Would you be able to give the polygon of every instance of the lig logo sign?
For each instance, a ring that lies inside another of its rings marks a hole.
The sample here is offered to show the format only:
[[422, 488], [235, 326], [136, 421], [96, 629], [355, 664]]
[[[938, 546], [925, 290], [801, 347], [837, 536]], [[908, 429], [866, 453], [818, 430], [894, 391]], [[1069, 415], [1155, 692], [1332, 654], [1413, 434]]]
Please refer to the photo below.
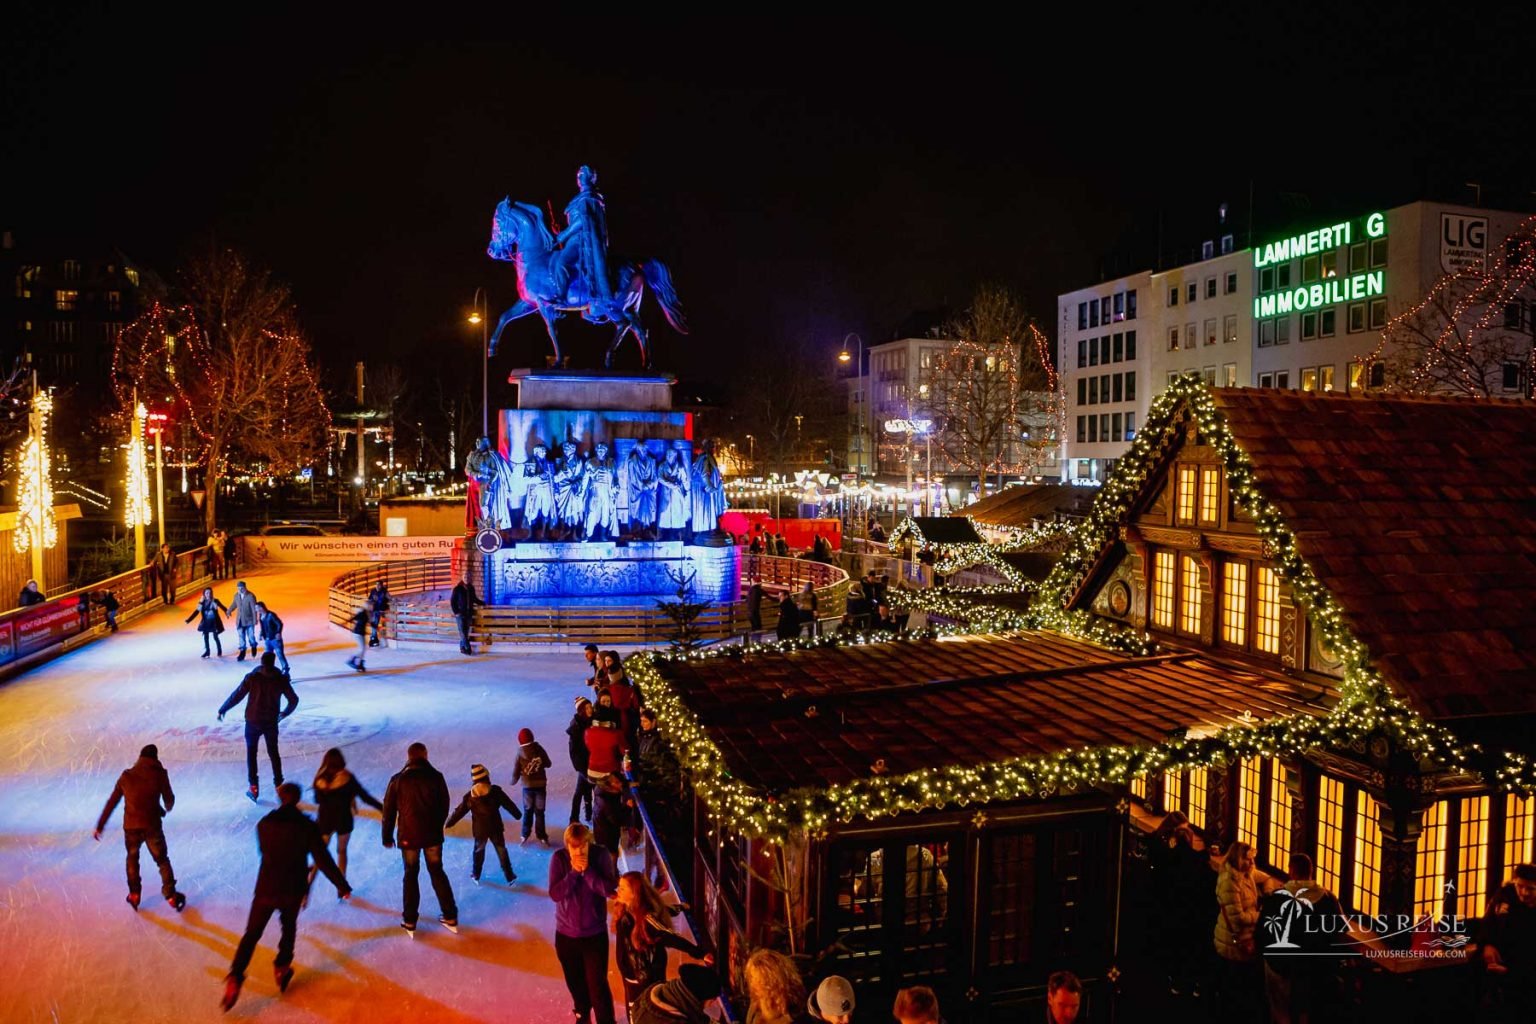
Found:
[[[1321, 281], [1259, 295], [1254, 300], [1254, 317], [1264, 318], [1328, 306], [1349, 301], [1359, 301], [1384, 294], [1384, 270], [1371, 270], [1344, 277], [1331, 277]], [[1358, 223], [1346, 221], [1268, 243], [1254, 250], [1254, 267], [1258, 269], [1335, 250], [1362, 241], [1384, 237], [1386, 233], [1385, 215], [1375, 211]]]

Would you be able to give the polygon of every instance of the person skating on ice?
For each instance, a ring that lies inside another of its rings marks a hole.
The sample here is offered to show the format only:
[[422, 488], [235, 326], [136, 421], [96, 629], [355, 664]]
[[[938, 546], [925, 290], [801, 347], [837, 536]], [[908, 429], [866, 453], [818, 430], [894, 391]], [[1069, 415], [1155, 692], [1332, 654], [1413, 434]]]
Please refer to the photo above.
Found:
[[257, 607], [259, 603], [254, 593], [250, 591], [244, 581], [238, 581], [230, 606], [230, 613], [236, 621], [239, 650], [237, 661], [244, 661], [248, 651], [252, 659], [257, 658], [257, 631], [259, 612]]
[[476, 595], [466, 576], [457, 583], [450, 596], [450, 608], [458, 623], [461, 638], [460, 649], [462, 654], [471, 655], [473, 651], [470, 637], [475, 618], [474, 609], [484, 604]]
[[584, 696], [576, 696], [573, 716], [567, 728], [569, 758], [577, 775], [568, 822], [575, 823], [580, 820], [580, 811], [584, 810], [586, 820], [590, 824], [593, 814], [593, 785], [587, 774], [590, 758], [584, 735], [591, 726], [595, 712], [593, 702]]
[[371, 636], [369, 642], [369, 647], [377, 647], [381, 645], [381, 628], [384, 616], [391, 606], [390, 596], [387, 585], [384, 581], [379, 581], [368, 594], [368, 604], [370, 616]]
[[[248, 795], [254, 802], [259, 796], [256, 749], [258, 741], [264, 739], [272, 766], [274, 785], [279, 786], [284, 782], [278, 743], [278, 722], [292, 714], [299, 700], [292, 688], [288, 676], [274, 668], [274, 654], [262, 653], [260, 666], [248, 673], [219, 709], [218, 717], [221, 722], [225, 714], [241, 701], [245, 700], [245, 733], [249, 788]], [[279, 712], [279, 699], [286, 699], [286, 706]]]
[[298, 914], [310, 885], [309, 859], [313, 857], [315, 866], [335, 884], [342, 899], [349, 898], [352, 890], [323, 843], [320, 830], [314, 822], [297, 807], [302, 791], [296, 783], [284, 783], [278, 787], [279, 808], [266, 815], [256, 826], [261, 860], [246, 928], [239, 943], [226, 978], [221, 1008], [227, 1012], [236, 1002], [245, 977], [245, 971], [274, 911], [279, 917], [281, 931], [273, 968], [278, 990], [285, 992], [294, 974], [292, 963]]
[[449, 812], [450, 797], [443, 775], [429, 763], [426, 745], [417, 741], [408, 747], [408, 764], [390, 780], [385, 794], [382, 827], [382, 842], [385, 848], [395, 848], [398, 822], [398, 842], [404, 866], [402, 928], [413, 937], [419, 913], [419, 869], [424, 854], [429, 876], [441, 910], [439, 921], [452, 931], [457, 931], [457, 908], [450, 882], [442, 866], [443, 824]]
[[[369, 793], [347, 768], [345, 759], [340, 748], [332, 748], [325, 753], [313, 781], [313, 788], [317, 809], [316, 824], [320, 831], [323, 845], [328, 848], [332, 834], [337, 838], [336, 860], [339, 870], [344, 877], [347, 870], [349, 840], [354, 828], [355, 803], [359, 800], [382, 812], [384, 804]], [[312, 883], [317, 869], [312, 865], [308, 876]]]
[[198, 628], [203, 637], [204, 645], [203, 659], [210, 657], [209, 641], [211, 637], [218, 656], [222, 658], [222, 648], [220, 636], [224, 629], [223, 618], [228, 616], [229, 611], [214, 595], [212, 588], [204, 588], [200, 601], [185, 621], [189, 623], [195, 619], [199, 619]]
[[264, 645], [265, 652], [269, 652], [275, 655], [278, 666], [284, 674], [290, 674], [290, 666], [286, 658], [283, 639], [283, 621], [262, 602], [257, 602], [258, 620], [258, 630]]
[[513, 784], [521, 781], [523, 788], [523, 804], [522, 843], [526, 845], [532, 833], [545, 847], [549, 846], [546, 824], [547, 771], [551, 763], [547, 751], [535, 741], [533, 731], [524, 727], [518, 734], [520, 749], [514, 768]]
[[124, 802], [123, 826], [126, 852], [127, 901], [135, 911], [139, 908], [141, 895], [140, 848], [147, 845], [160, 874], [163, 895], [176, 911], [183, 911], [187, 898], [177, 890], [161, 819], [174, 807], [175, 798], [166, 770], [159, 760], [157, 745], [150, 744], [143, 747], [135, 764], [121, 774], [98, 820], [92, 839], [97, 841], [119, 802]]
[[359, 672], [365, 672], [365, 657], [367, 646], [367, 636], [369, 617], [369, 612], [367, 606], [361, 606], [353, 614], [350, 627], [357, 645], [357, 653], [348, 659], [347, 664]]
[[472, 882], [479, 883], [485, 856], [485, 848], [488, 842], [495, 848], [505, 879], [509, 884], [516, 880], [516, 874], [512, 867], [506, 846], [504, 826], [500, 812], [503, 807], [511, 813], [514, 819], [522, 819], [522, 814], [501, 787], [491, 784], [489, 772], [482, 764], [471, 765], [471, 788], [464, 796], [445, 824], [445, 829], [450, 829], [467, 814], [471, 815], [474, 841], [471, 871]]

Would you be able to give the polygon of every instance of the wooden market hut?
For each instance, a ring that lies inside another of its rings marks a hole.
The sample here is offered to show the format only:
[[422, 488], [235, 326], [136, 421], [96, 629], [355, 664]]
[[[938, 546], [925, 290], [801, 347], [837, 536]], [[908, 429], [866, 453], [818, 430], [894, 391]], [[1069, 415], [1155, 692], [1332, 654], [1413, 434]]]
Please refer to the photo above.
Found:
[[[748, 947], [771, 943], [821, 960], [817, 973], [842, 972], [877, 1007], [901, 984], [935, 985], [951, 1021], [998, 1019], [1040, 1002], [1047, 973], [1069, 967], [1089, 982], [1090, 1005], [1106, 1002], [1122, 969], [1122, 877], [1140, 830], [1179, 809], [1214, 843], [1251, 842], [1263, 870], [1283, 875], [1290, 852], [1309, 852], [1322, 883], [1358, 914], [1476, 918], [1514, 865], [1536, 859], [1536, 776], [1528, 760], [1536, 730], [1536, 424], [1536, 404], [1356, 397], [1212, 388], [1187, 377], [1169, 386], [1035, 602], [1038, 630], [653, 660], [636, 667], [695, 786], [692, 893], [733, 981]], [[1454, 1003], [1468, 972], [1433, 968], [1443, 960], [1359, 961], [1358, 981], [1420, 1008]]]

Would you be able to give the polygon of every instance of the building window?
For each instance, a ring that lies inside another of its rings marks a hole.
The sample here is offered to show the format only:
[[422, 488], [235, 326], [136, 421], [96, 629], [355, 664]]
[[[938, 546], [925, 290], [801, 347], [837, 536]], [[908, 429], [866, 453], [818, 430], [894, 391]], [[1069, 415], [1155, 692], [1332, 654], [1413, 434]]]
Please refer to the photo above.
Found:
[[1362, 790], [1357, 792], [1353, 876], [1353, 907], [1358, 913], [1368, 916], [1377, 915], [1379, 908], [1381, 849], [1381, 837], [1375, 800]]
[[1300, 389], [1304, 392], [1315, 392], [1318, 387], [1318, 373], [1316, 368], [1312, 367], [1301, 368], [1300, 375]]
[[1103, 325], [1108, 326], [1111, 322], [1111, 296], [1103, 296], [1100, 300], [1100, 320]]
[[1136, 331], [1126, 331], [1126, 359], [1133, 362], [1136, 358]]
[[1262, 771], [1260, 758], [1250, 757], [1239, 761], [1238, 777], [1236, 839], [1247, 843], [1256, 850], [1258, 846], [1259, 835]]
[[1370, 247], [1371, 266], [1373, 269], [1387, 266], [1388, 254], [1387, 239], [1383, 237], [1372, 240]]
[[1125, 440], [1130, 441], [1135, 439], [1135, 412], [1127, 412], [1125, 415]]
[[1504, 305], [1504, 328], [1508, 330], [1520, 330], [1523, 323], [1523, 304], [1520, 300], [1516, 300]]
[[1301, 337], [1302, 341], [1311, 340], [1317, 337], [1317, 315], [1314, 311], [1301, 314]]
[[1098, 314], [1099, 308], [1097, 300], [1090, 300], [1088, 304], [1089, 319], [1088, 328], [1096, 328], [1099, 324], [1099, 318]]
[[1536, 861], [1536, 797], [1523, 797], [1508, 793], [1506, 800], [1503, 867], [1506, 875], [1517, 865]]
[[1223, 339], [1225, 343], [1232, 343], [1237, 341], [1238, 335], [1238, 317], [1235, 315], [1229, 315], [1224, 318], [1223, 325]]
[[1202, 260], [1208, 260], [1214, 257], [1214, 243], [1208, 240], [1202, 243], [1201, 250], [1201, 256]]
[[1385, 385], [1385, 364], [1378, 362], [1371, 364], [1368, 376], [1369, 388], [1383, 388]]
[[1117, 442], [1122, 441], [1122, 428], [1123, 424], [1122, 417], [1122, 413], [1116, 412], [1111, 414], [1111, 423], [1112, 441]]
[[1337, 250], [1320, 253], [1320, 279], [1334, 278], [1338, 276], [1338, 254]]
[[1113, 363], [1123, 361], [1124, 357], [1123, 337], [1123, 333], [1117, 333], [1113, 336], [1112, 359]]
[[1123, 400], [1123, 375], [1118, 373], [1112, 377], [1111, 401], [1115, 402], [1119, 402]]
[[1187, 774], [1187, 810], [1186, 815], [1191, 825], [1203, 831], [1208, 828], [1208, 769], [1204, 767], [1190, 768]]
[[1175, 560], [1174, 552], [1168, 551], [1157, 551], [1154, 557], [1154, 569], [1152, 591], [1152, 618], [1154, 626], [1165, 629], [1172, 629], [1174, 620]]
[[1276, 319], [1276, 345], [1287, 344], [1291, 338], [1291, 318], [1288, 316]]
[[1368, 247], [1366, 242], [1354, 243], [1349, 248], [1350, 273], [1357, 273], [1368, 269]]
[[1214, 276], [1206, 278], [1206, 285], [1205, 292], [1208, 299], [1217, 297], [1217, 279]]
[[1276, 288], [1283, 289], [1290, 287], [1292, 276], [1290, 263], [1286, 263], [1276, 267]]
[[1113, 297], [1113, 302], [1114, 320], [1119, 321], [1124, 319], [1124, 300], [1125, 296], [1123, 292], [1118, 292]]
[[1110, 335], [1106, 334], [1099, 339], [1100, 361], [1103, 365], [1111, 362], [1111, 339]]
[[1214, 317], [1204, 321], [1204, 329], [1205, 343], [1207, 346], [1216, 344], [1218, 340], [1217, 321]]
[[1237, 291], [1238, 285], [1238, 274], [1235, 272], [1227, 272], [1225, 279], [1225, 294], [1233, 294]]
[[1277, 371], [1275, 374], [1275, 387], [1282, 390], [1289, 389], [1289, 371]]
[[1238, 375], [1237, 364], [1235, 362], [1223, 364], [1223, 387], [1236, 387], [1238, 383]]
[[1097, 404], [1099, 400], [1099, 385], [1098, 387], [1099, 378], [1096, 376], [1089, 378], [1089, 395], [1088, 404]]
[[1101, 404], [1110, 402], [1111, 389], [1110, 385], [1111, 379], [1111, 375], [1105, 374], [1100, 377], [1099, 392]]
[[1180, 349], [1179, 340], [1179, 327], [1169, 327], [1168, 338], [1168, 351], [1176, 351]]
[[1265, 373], [1258, 376], [1258, 387], [1263, 388], [1273, 388], [1273, 373]]
[[1489, 796], [1464, 797], [1460, 802], [1460, 812], [1458, 854], [1457, 915], [1470, 920], [1481, 915], [1486, 905], [1488, 884]]
[[1318, 367], [1318, 389], [1324, 393], [1331, 393], [1334, 389], [1334, 374], [1335, 368], [1332, 364]]
[[1197, 467], [1191, 463], [1178, 465], [1176, 496], [1177, 522], [1181, 524], [1193, 524], [1197, 502]]
[[1129, 371], [1124, 374], [1125, 380], [1125, 401], [1135, 401], [1136, 397], [1135, 389], [1136, 371]]
[[1232, 253], [1234, 246], [1234, 236], [1230, 234], [1222, 236], [1220, 240], [1220, 250], [1223, 255]]
[[1362, 390], [1364, 383], [1364, 363], [1357, 361], [1353, 361], [1347, 364], [1347, 372], [1346, 387], [1347, 393], [1353, 393]]
[[1184, 340], [1184, 347], [1186, 350], [1196, 348], [1197, 340], [1197, 325], [1189, 322], [1186, 326]]
[[1523, 381], [1523, 364], [1516, 362], [1505, 362], [1502, 367], [1502, 386], [1505, 391], [1517, 391], [1521, 389]]
[[1200, 526], [1216, 526], [1219, 522], [1219, 500], [1221, 488], [1221, 470], [1215, 466], [1201, 466]]
[[1254, 636], [1255, 648], [1262, 653], [1276, 655], [1280, 650], [1280, 619], [1281, 615], [1280, 582], [1278, 574], [1269, 566], [1259, 566], [1255, 575], [1256, 588]]
[[1090, 414], [1087, 418], [1088, 420], [1088, 443], [1097, 443], [1099, 439], [1098, 434], [1098, 416]]
[[1078, 306], [1078, 330], [1085, 330], [1088, 326], [1087, 319], [1088, 321], [1087, 302], [1080, 302]]
[[1100, 423], [1100, 440], [1107, 443], [1110, 439], [1110, 417], [1108, 413], [1103, 413], [1099, 415]]
[[1223, 563], [1222, 608], [1222, 639], [1224, 643], [1239, 647], [1245, 646], [1248, 603], [1248, 563], [1237, 561], [1227, 561]]
[[55, 308], [59, 311], [72, 311], [76, 309], [79, 295], [78, 291], [60, 289], [55, 291]]
[[69, 281], [78, 280], [80, 276], [80, 266], [79, 261], [71, 259], [65, 259], [62, 265], [62, 275], [64, 280]]
[[1077, 404], [1080, 406], [1087, 404], [1087, 392], [1088, 378], [1084, 377], [1080, 377], [1077, 381]]
[[119, 311], [121, 308], [121, 291], [111, 290], [106, 293], [107, 310], [111, 311]]
[[1200, 572], [1198, 560], [1193, 555], [1183, 555], [1181, 618], [1180, 628], [1185, 634], [1200, 635], [1203, 605], [1203, 597], [1200, 585]]
[[1277, 323], [1273, 320], [1265, 320], [1260, 322], [1260, 328], [1258, 344], [1259, 347], [1268, 347], [1274, 344], [1276, 332], [1275, 329]]
[[1167, 376], [1167, 385], [1171, 386], [1178, 380], [1181, 375], [1178, 371], [1168, 371]]
[[1322, 311], [1319, 315], [1319, 337], [1333, 337], [1336, 333], [1336, 310], [1330, 308]]
[[1288, 864], [1291, 851], [1293, 806], [1286, 784], [1286, 769], [1282, 760], [1275, 756], [1270, 762], [1269, 829], [1267, 857], [1269, 863], [1277, 867]]
[[1086, 417], [1080, 414], [1077, 418], [1077, 441], [1079, 444], [1086, 443]]
[[1198, 283], [1192, 282], [1187, 285], [1186, 300], [1189, 304], [1195, 302], [1198, 296]]
[[1179, 297], [1179, 287], [1176, 285], [1169, 288], [1167, 307], [1174, 307], [1178, 305]]
[[1163, 808], [1165, 812], [1182, 811], [1184, 799], [1183, 789], [1184, 777], [1181, 771], [1170, 769], [1163, 772]]
[[1259, 270], [1259, 291], [1261, 295], [1274, 289], [1275, 285], [1274, 267], [1267, 267]]
[[1137, 317], [1137, 289], [1129, 289], [1126, 293], [1126, 319], [1133, 320]]
[[1318, 255], [1314, 255], [1303, 258], [1301, 268], [1301, 283], [1305, 285], [1319, 281], [1320, 261]]
[[1343, 782], [1323, 774], [1319, 779], [1319, 790], [1315, 856], [1316, 882], [1334, 893], [1338, 891], [1341, 874], [1344, 839], [1345, 809], [1345, 786]]
[[1385, 329], [1388, 320], [1386, 299], [1373, 299], [1369, 305], [1369, 321], [1370, 329], [1375, 330]]
[[1077, 365], [1079, 369], [1087, 366], [1087, 344], [1086, 340], [1079, 340], [1077, 351]]
[[1131, 793], [1136, 797], [1144, 801], [1147, 799], [1147, 779], [1145, 775], [1140, 775], [1133, 778], [1131, 782]]
[[1448, 839], [1448, 801], [1437, 801], [1423, 812], [1423, 822], [1415, 858], [1415, 891], [1413, 912], [1416, 918], [1440, 919], [1442, 913]]
[[1202, 369], [1202, 378], [1207, 385], [1214, 387], [1216, 383], [1216, 366], [1207, 366]]
[[1088, 366], [1094, 366], [1098, 365], [1098, 351], [1097, 340], [1091, 338], [1087, 340]]
[[1348, 306], [1347, 330], [1352, 334], [1366, 330], [1366, 303], [1355, 303]]

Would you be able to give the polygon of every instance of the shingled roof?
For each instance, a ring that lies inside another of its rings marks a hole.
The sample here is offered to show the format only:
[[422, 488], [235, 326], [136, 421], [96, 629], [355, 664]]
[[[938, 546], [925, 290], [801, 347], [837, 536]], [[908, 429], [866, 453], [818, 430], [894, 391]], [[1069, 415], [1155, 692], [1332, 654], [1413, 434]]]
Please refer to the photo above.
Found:
[[1051, 519], [1057, 512], [1084, 509], [1091, 504], [1094, 494], [1090, 490], [1058, 484], [1039, 484], [1010, 487], [956, 511], [951, 515], [964, 517], [988, 526], [1001, 527], [1024, 527], [1039, 519]]
[[1299, 713], [1323, 716], [1336, 700], [1333, 689], [1219, 660], [1201, 652], [1179, 651], [1141, 658], [1044, 631], [833, 647], [658, 663], [657, 668], [697, 718], [740, 782], [772, 792], [837, 785], [871, 777], [874, 761], [884, 759], [893, 776], [937, 766], [971, 767], [1014, 758], [1047, 756], [1083, 746], [1155, 745], [1193, 728], [1202, 732]]
[[1214, 389], [1212, 394], [1236, 442], [1252, 461], [1256, 482], [1295, 536], [1298, 551], [1343, 609], [1347, 626], [1366, 645], [1383, 677], [1423, 712], [1435, 718], [1536, 712], [1536, 404], [1513, 401], [1350, 397], [1275, 390]]

